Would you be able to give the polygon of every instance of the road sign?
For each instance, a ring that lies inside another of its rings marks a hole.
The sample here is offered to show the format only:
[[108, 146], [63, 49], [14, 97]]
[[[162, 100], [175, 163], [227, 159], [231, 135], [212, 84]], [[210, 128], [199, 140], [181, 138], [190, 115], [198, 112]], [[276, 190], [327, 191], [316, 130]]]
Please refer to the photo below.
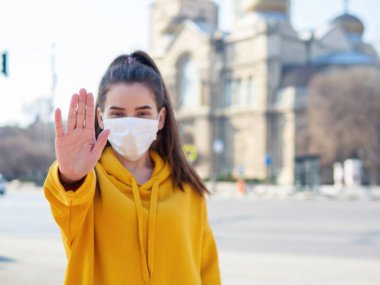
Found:
[[272, 158], [271, 154], [266, 154], [265, 157], [265, 164], [268, 169], [272, 164]]
[[190, 162], [194, 162], [197, 158], [197, 149], [195, 145], [183, 145], [183, 150], [188, 161]]
[[10, 75], [9, 74], [8, 67], [8, 52], [4, 51], [6, 52], [3, 52], [1, 58], [2, 58], [2, 62], [1, 67], [2, 65], [1, 72], [6, 76]]

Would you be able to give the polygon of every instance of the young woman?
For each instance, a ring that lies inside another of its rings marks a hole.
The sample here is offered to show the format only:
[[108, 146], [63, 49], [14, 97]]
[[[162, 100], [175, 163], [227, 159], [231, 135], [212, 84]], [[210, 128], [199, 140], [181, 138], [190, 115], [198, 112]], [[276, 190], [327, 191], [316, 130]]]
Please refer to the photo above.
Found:
[[112, 62], [101, 81], [96, 106], [92, 94], [83, 89], [71, 99], [66, 131], [63, 126], [60, 109], [55, 111], [56, 151], [57, 160], [51, 167], [44, 186], [45, 195], [50, 204], [53, 215], [61, 231], [68, 261], [65, 284], [70, 285], [157, 285], [221, 285], [216, 245], [208, 222], [205, 197], [207, 190], [199, 177], [187, 162], [181, 148], [178, 131], [168, 93], [160, 73], [152, 59], [145, 52], [137, 51], [128, 56], [123, 54]]

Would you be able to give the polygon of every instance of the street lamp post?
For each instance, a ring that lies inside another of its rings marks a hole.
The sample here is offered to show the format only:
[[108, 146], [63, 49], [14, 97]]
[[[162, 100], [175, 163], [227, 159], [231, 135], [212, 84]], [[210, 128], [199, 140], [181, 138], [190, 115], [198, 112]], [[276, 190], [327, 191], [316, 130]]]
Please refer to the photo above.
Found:
[[219, 154], [223, 152], [224, 148], [224, 145], [223, 140], [219, 139], [215, 139], [213, 143], [214, 160], [214, 164], [212, 178], [211, 177], [212, 187], [212, 193], [215, 193], [217, 189], [217, 185], [218, 167], [218, 158]]

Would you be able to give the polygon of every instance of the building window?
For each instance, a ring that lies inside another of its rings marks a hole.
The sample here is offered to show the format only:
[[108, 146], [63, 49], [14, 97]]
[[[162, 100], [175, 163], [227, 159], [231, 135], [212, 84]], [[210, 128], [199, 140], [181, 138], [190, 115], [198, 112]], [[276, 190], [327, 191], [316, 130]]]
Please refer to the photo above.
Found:
[[225, 84], [224, 103], [224, 108], [233, 107], [239, 107], [250, 106], [254, 105], [255, 95], [255, 90], [254, 81], [252, 77], [250, 77], [246, 80], [238, 79], [231, 80], [233, 79], [228, 79]]
[[255, 97], [255, 85], [253, 77], [249, 77], [247, 83], [247, 105], [250, 106], [254, 105]]
[[233, 95], [234, 100], [233, 105], [236, 106], [244, 106], [245, 102], [244, 101], [244, 95], [242, 85], [242, 80], [240, 79], [236, 79], [234, 87], [234, 97]]
[[244, 89], [242, 85], [242, 80], [240, 79], [236, 79], [234, 80], [230, 79], [226, 81], [224, 107], [228, 108], [229, 107], [236, 106], [240, 106], [240, 107], [245, 105], [245, 98]]
[[177, 106], [180, 109], [192, 109], [196, 108], [200, 106], [201, 90], [200, 82], [200, 78], [197, 65], [189, 56], [185, 56], [179, 61], [178, 72], [179, 76], [178, 80], [179, 90]]
[[229, 78], [226, 82], [225, 95], [224, 106], [226, 107], [230, 107], [232, 104], [233, 86], [233, 81], [230, 79]]

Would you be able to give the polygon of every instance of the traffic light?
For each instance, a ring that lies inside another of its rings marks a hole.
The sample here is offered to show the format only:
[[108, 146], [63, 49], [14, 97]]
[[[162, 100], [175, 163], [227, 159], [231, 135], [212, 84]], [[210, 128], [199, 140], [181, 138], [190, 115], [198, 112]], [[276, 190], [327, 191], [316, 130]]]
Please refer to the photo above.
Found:
[[9, 74], [8, 67], [8, 52], [3, 52], [2, 55], [2, 67], [1, 72], [6, 76], [10, 75]]

